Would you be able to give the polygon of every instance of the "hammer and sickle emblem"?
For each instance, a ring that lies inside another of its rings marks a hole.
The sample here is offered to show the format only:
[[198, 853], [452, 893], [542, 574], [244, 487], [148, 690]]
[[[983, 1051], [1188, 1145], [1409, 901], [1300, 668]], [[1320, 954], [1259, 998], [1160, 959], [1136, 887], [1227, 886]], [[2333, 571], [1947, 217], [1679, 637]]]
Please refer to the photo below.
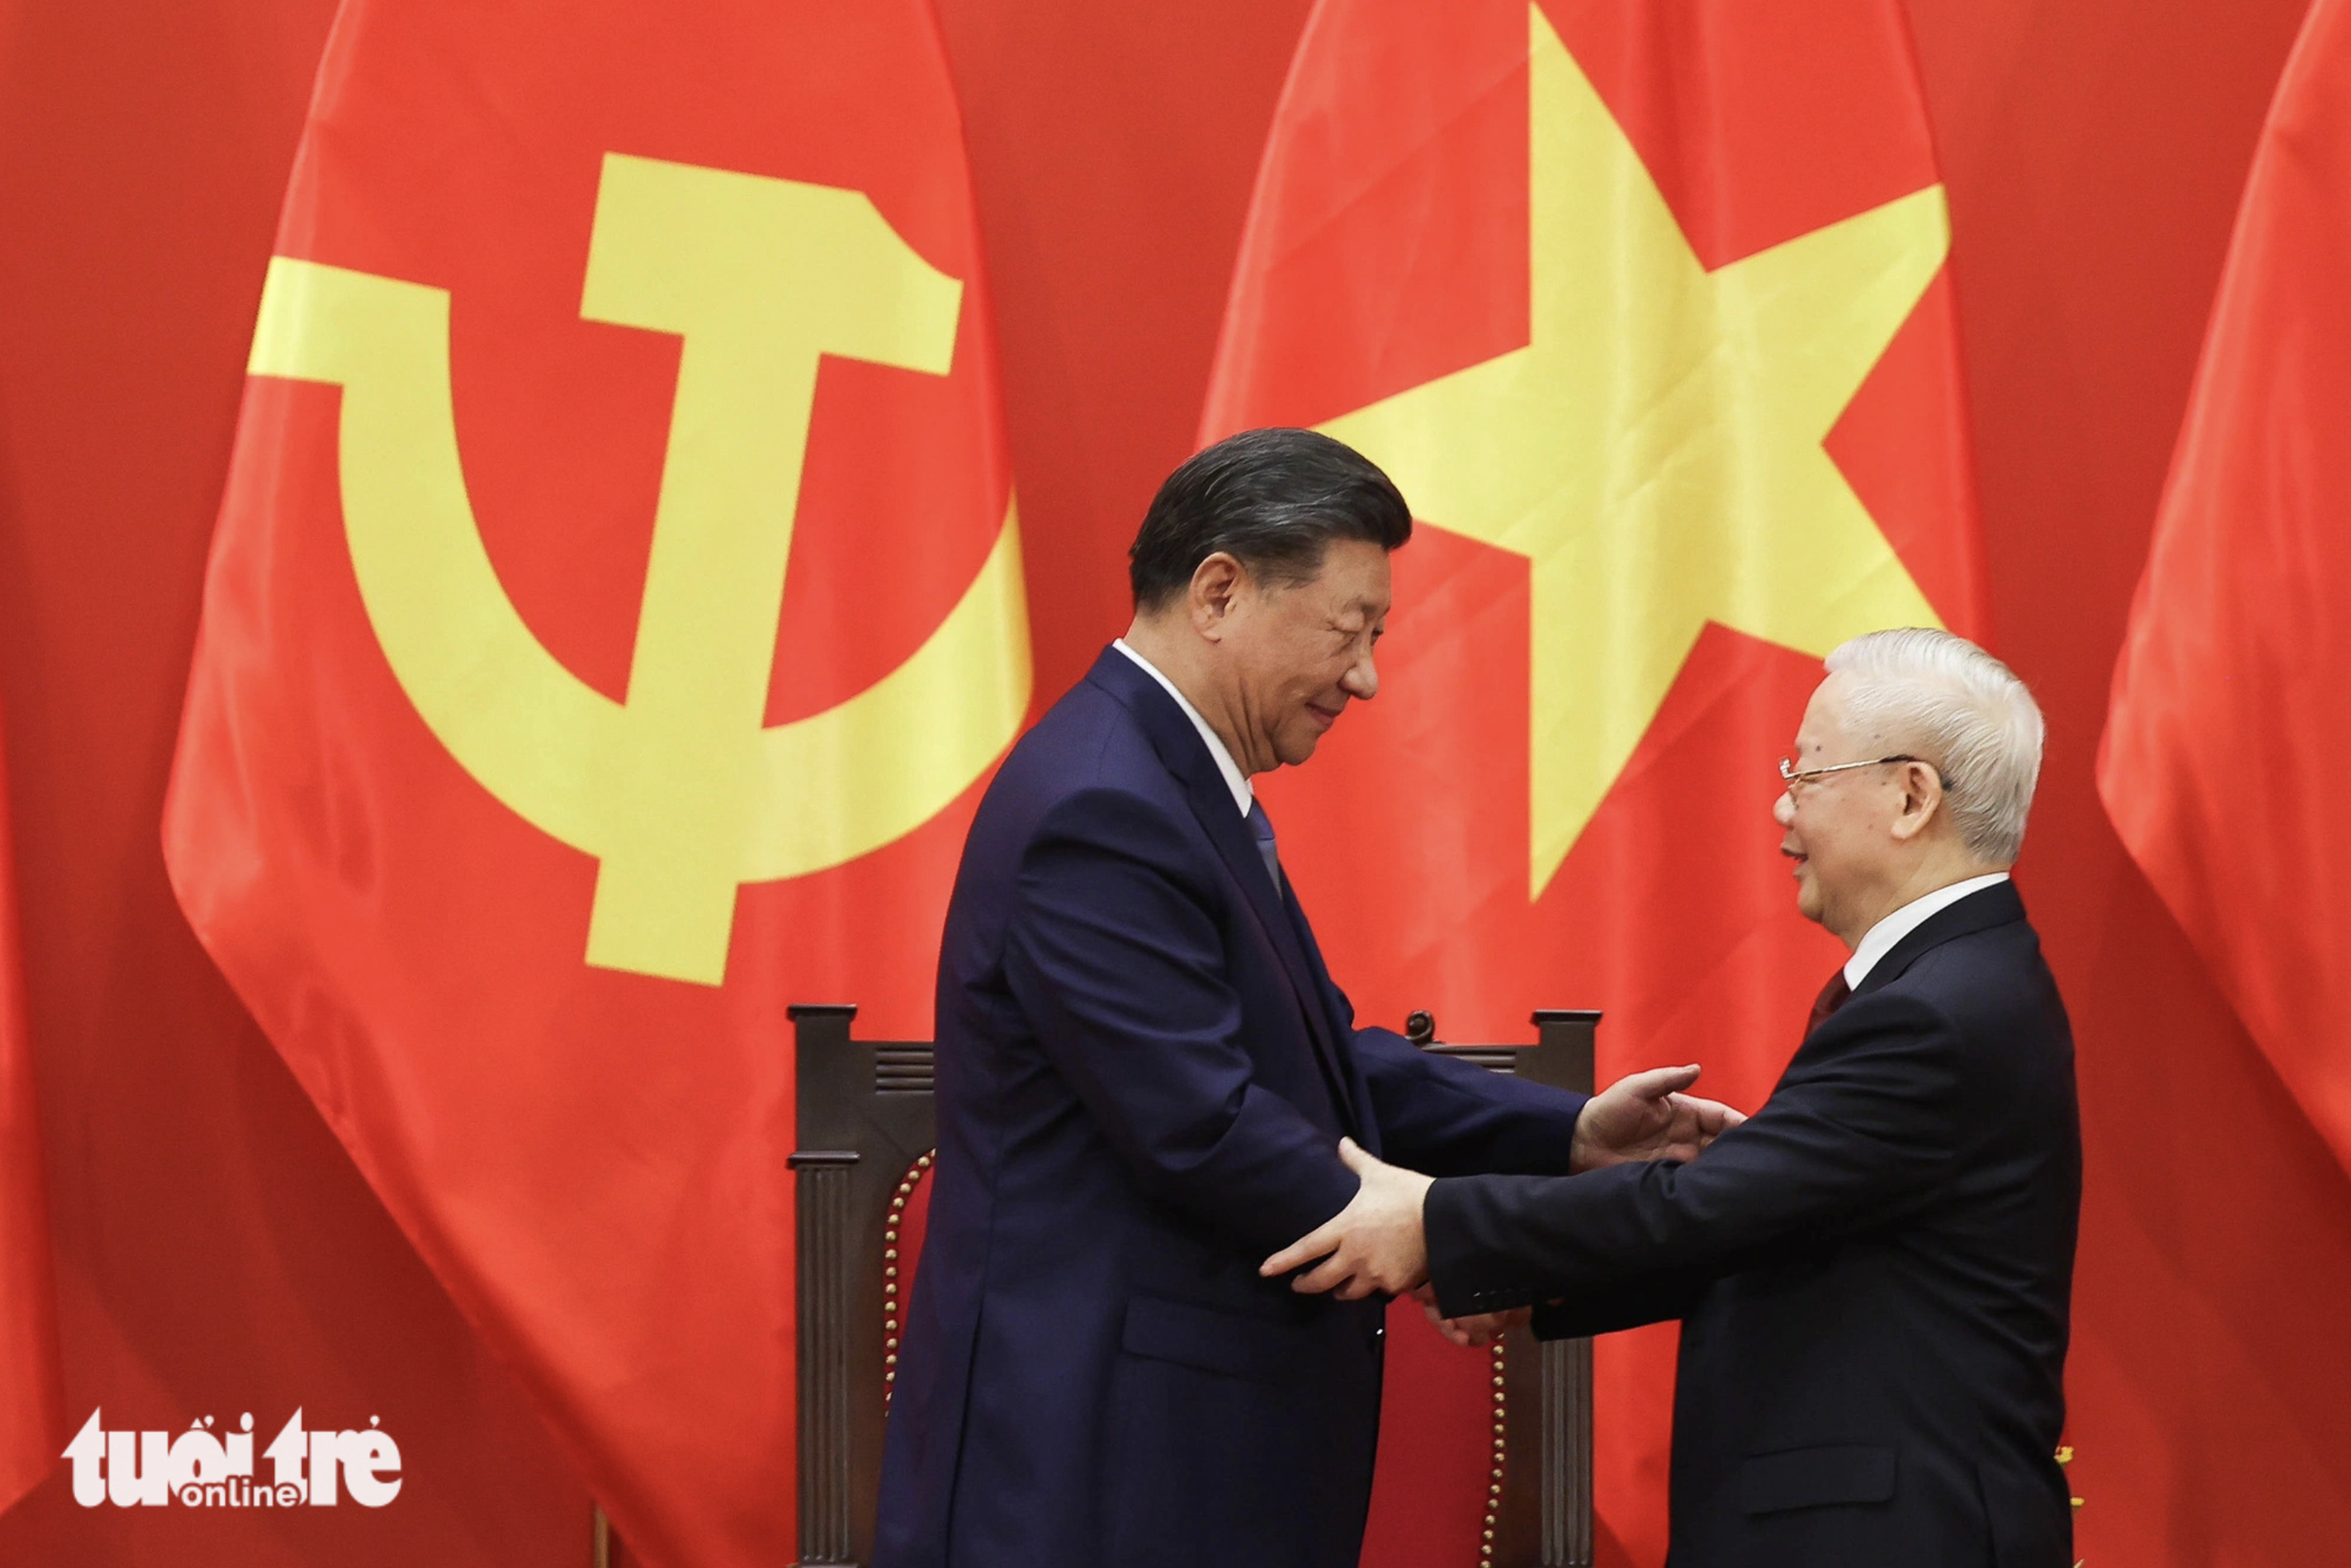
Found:
[[989, 557], [944, 622], [890, 674], [832, 709], [777, 727], [763, 723], [820, 358], [829, 353], [937, 376], [950, 370], [963, 287], [916, 256], [861, 192], [609, 153], [603, 162], [580, 312], [585, 319], [683, 336], [680, 370], [625, 702], [616, 703], [577, 678], [538, 643], [505, 593], [479, 535], [461, 467], [450, 384], [447, 290], [285, 256], [270, 261], [248, 372], [340, 386], [340, 486], [346, 538], [367, 615], [393, 674], [428, 727], [470, 776], [524, 821], [600, 862], [585, 956], [589, 965], [710, 985], [723, 983], [738, 886], [810, 874], [857, 859], [916, 829], [961, 794], [1012, 741], [1028, 706], [1031, 680], [1016, 514], [1008, 510]]

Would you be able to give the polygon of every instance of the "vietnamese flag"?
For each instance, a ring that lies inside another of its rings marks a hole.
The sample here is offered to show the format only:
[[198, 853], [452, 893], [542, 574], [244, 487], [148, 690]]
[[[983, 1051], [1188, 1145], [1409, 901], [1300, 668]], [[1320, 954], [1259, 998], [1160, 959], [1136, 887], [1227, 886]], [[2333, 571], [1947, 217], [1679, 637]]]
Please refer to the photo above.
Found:
[[19, 934], [4, 759], [0, 759], [0, 1512], [34, 1489], [58, 1461], [67, 1435], [57, 1335], [57, 1306], [36, 1097], [19, 959]]
[[2123, 841], [2212, 971], [2249, 1031], [2336, 1155], [2351, 1163], [2351, 824], [2328, 800], [2351, 766], [2351, 305], [2344, 286], [2351, 254], [2351, 5], [2319, 0], [2307, 16], [2260, 141], [2145, 569], [2118, 659], [2097, 770], [2100, 792]]
[[[1870, 629], [1927, 623], [1982, 634], [1982, 575], [1945, 258], [1949, 227], [1901, 7], [1893, 0], [1813, 0], [1764, 7], [1725, 1], [1320, 0], [1294, 60], [1260, 172], [1226, 319], [1201, 435], [1271, 423], [1316, 426], [1359, 447], [1391, 473], [1424, 526], [1399, 557], [1380, 696], [1267, 793], [1300, 892], [1361, 1012], [1390, 1023], [1428, 1007], [1450, 1040], [1526, 1040], [1531, 1007], [1602, 1008], [1601, 1077], [1643, 1065], [1702, 1061], [1705, 1092], [1752, 1108], [1798, 1044], [1811, 998], [1844, 952], [1799, 916], [1771, 820], [1777, 769], [1828, 650]], [[1483, 1357], [1458, 1357], [1416, 1326], [1400, 1331], [1373, 1559], [1400, 1564], [1474, 1540], [1484, 1486]], [[1604, 1563], [1661, 1559], [1674, 1330], [1664, 1326], [1604, 1341], [1596, 1369], [1596, 1478]]]
[[1024, 716], [1030, 678], [1019, 551], [961, 125], [927, 0], [792, 5], [346, 0], [327, 49], [263, 293], [164, 824], [169, 871], [186, 915], [384, 1203], [486, 1341], [511, 1362], [632, 1549], [660, 1565], [777, 1564], [794, 1550], [790, 1001], [854, 1000], [883, 1036], [925, 1037], [939, 922], [977, 789]]

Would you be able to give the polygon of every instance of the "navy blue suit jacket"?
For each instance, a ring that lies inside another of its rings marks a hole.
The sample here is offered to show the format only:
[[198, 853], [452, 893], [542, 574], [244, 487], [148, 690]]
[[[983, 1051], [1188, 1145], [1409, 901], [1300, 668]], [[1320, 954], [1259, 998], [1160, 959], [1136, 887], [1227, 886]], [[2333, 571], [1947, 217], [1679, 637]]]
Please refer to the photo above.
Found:
[[1343, 1208], [1358, 1186], [1334, 1152], [1342, 1134], [1424, 1170], [1564, 1171], [1581, 1099], [1419, 1051], [1389, 1031], [1356, 1029], [1295, 900], [1277, 889], [1203, 738], [1150, 674], [1112, 648], [1012, 750], [977, 812], [946, 922], [936, 998], [939, 1163], [885, 1442], [876, 1568], [1310, 1568], [1355, 1563], [1367, 1505], [1381, 1383], [1384, 1304], [1302, 1296], [1258, 1274], [1259, 1262]]
[[1879, 961], [1849, 1000], [1807, 1037], [1764, 1107], [1691, 1164], [1626, 1165], [1565, 1179], [1473, 1178], [1436, 1182], [1424, 1210], [1439, 1304], [1457, 1314], [1536, 1302], [1535, 1332], [1547, 1337], [1589, 1334], [1674, 1317], [1683, 1320], [1671, 1464], [1672, 1568], [2071, 1568], [2071, 1513], [2053, 1454], [2064, 1422], [2063, 1375], [2080, 1193], [2080, 1150], [2070, 1026], [2014, 885], [2000, 883], [1930, 916]]

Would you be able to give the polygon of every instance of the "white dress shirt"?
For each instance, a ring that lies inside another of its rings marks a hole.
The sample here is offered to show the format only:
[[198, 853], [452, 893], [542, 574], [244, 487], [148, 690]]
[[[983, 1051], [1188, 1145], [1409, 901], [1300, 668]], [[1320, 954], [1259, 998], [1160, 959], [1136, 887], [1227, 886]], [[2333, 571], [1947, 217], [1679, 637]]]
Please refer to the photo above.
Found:
[[1857, 989], [1873, 967], [1902, 939], [1934, 915], [1974, 893], [2011, 879], [2006, 872], [2000, 872], [1970, 878], [1946, 886], [1920, 897], [1889, 914], [1871, 927], [1856, 946], [1843, 970], [1849, 988]]
[[1246, 818], [1254, 803], [1253, 789], [1247, 776], [1241, 771], [1223, 741], [1183, 694], [1160, 670], [1124, 642], [1123, 638], [1114, 639], [1112, 646], [1135, 664], [1173, 697], [1204, 740], [1234, 799], [1238, 810]]

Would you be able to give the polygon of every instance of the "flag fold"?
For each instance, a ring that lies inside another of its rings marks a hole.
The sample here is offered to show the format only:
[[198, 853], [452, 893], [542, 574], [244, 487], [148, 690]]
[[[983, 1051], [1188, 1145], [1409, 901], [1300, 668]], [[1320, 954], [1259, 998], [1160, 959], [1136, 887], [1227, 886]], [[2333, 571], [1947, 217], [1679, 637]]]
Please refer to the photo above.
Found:
[[2351, 307], [2341, 284], [2351, 251], [2351, 5], [2317, 0], [2288, 62], [2260, 141], [2116, 668], [2097, 766], [2098, 789], [2124, 843], [2209, 966], [2242, 1022], [2339, 1159], [2351, 1159], [2351, 825], [2327, 804], [2332, 780], [2351, 768], [2351, 458], [2339, 437], [2351, 410]]

